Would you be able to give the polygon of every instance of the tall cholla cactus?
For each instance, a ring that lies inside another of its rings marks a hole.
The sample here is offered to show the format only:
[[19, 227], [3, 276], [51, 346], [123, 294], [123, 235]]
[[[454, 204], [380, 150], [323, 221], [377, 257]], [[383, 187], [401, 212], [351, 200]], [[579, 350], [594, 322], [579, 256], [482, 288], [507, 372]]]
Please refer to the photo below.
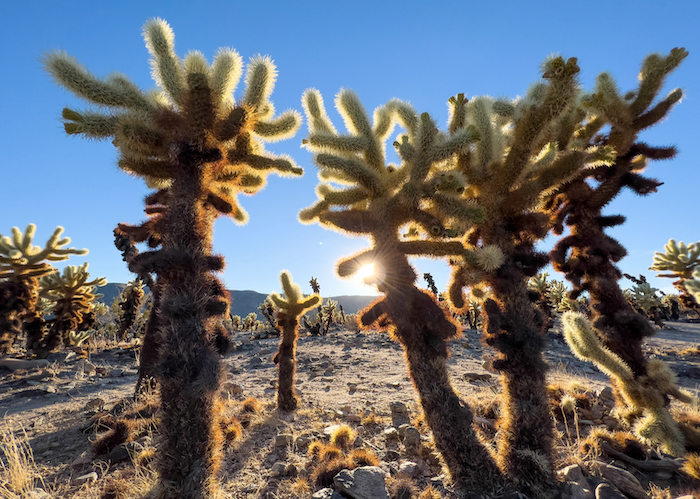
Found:
[[657, 277], [665, 277], [678, 279], [672, 283], [680, 291], [679, 298], [684, 306], [693, 309], [700, 315], [700, 299], [697, 298], [698, 291], [694, 291], [698, 285], [693, 282], [693, 273], [697, 268], [700, 272], [700, 242], [694, 243], [687, 245], [683, 242], [677, 243], [673, 238], [664, 247], [665, 253], [655, 252], [654, 257], [654, 262], [650, 270], [669, 272], [664, 274], [658, 273]]
[[85, 315], [91, 312], [94, 300], [103, 295], [95, 295], [95, 287], [107, 285], [107, 280], [102, 277], [89, 281], [88, 262], [80, 266], [66, 266], [61, 274], [57, 273], [44, 276], [40, 281], [41, 290], [40, 296], [54, 302], [53, 312], [54, 316], [53, 323], [48, 332], [46, 343], [46, 348], [50, 351], [62, 344], [66, 346], [70, 346], [69, 333], [77, 330], [83, 321]]
[[[615, 155], [614, 161], [581, 171], [574, 179], [552, 192], [544, 207], [550, 211], [555, 233], [562, 234], [565, 224], [570, 227], [570, 234], [560, 240], [551, 253], [553, 267], [564, 273], [573, 286], [569, 298], [574, 299], [586, 290], [590, 295], [592, 314], [592, 326], [605, 346], [623, 360], [636, 376], [647, 376], [647, 361], [641, 346], [645, 338], [654, 334], [654, 329], [645, 317], [637, 313], [626, 300], [618, 283], [621, 273], [615, 264], [626, 255], [626, 251], [617, 241], [606, 234], [606, 228], [622, 224], [626, 218], [620, 215], [603, 215], [602, 211], [625, 187], [640, 195], [645, 195], [655, 192], [660, 183], [641, 174], [650, 161], [672, 158], [676, 152], [674, 148], [655, 148], [637, 140], [638, 134], [663, 119], [683, 94], [677, 88], [659, 101], [655, 101], [666, 78], [689, 53], [683, 49], [675, 48], [666, 56], [655, 54], [646, 57], [641, 69], [638, 88], [626, 94], [620, 93], [610, 74], [604, 73], [598, 76], [594, 92], [581, 98], [576, 111], [585, 117], [585, 121], [575, 126], [572, 142], [579, 147], [597, 146], [611, 148]], [[609, 131], [603, 132], [605, 125], [610, 125]]]
[[[427, 113], [419, 116], [409, 104], [394, 99], [376, 109], [371, 121], [357, 96], [349, 90], [342, 90], [336, 97], [336, 107], [344, 119], [348, 134], [338, 133], [326, 113], [321, 96], [316, 90], [308, 90], [303, 97], [303, 104], [308, 118], [309, 134], [305, 142], [307, 148], [314, 152], [321, 182], [317, 188], [319, 202], [298, 214], [303, 223], [317, 222], [324, 226], [354, 235], [370, 236], [372, 248], [338, 262], [337, 274], [348, 278], [365, 265], [374, 264], [374, 274], [364, 280], [375, 285], [385, 295], [360, 313], [360, 322], [365, 325], [376, 323], [387, 329], [404, 348], [409, 371], [419, 396], [426, 420], [453, 479], [468, 490], [478, 493], [490, 493], [502, 488], [504, 481], [490, 453], [480, 442], [472, 427], [473, 414], [461, 401], [450, 384], [446, 364], [448, 353], [446, 340], [459, 334], [458, 326], [448, 317], [432, 295], [415, 287], [416, 273], [409, 263], [408, 256], [440, 257], [460, 255], [465, 251], [460, 243], [443, 239], [451, 233], [444, 223], [458, 218], [465, 227], [471, 221], [483, 221], [483, 209], [461, 197], [465, 186], [464, 177], [455, 170], [454, 155], [468, 149], [479, 136], [472, 126], [450, 136], [440, 132]], [[405, 126], [406, 132], [394, 145], [401, 159], [401, 165], [387, 164], [385, 158], [385, 143], [397, 122]], [[409, 223], [413, 225], [412, 237], [404, 241], [398, 231]]]
[[624, 401], [628, 413], [643, 411], [643, 417], [637, 420], [633, 427], [634, 432], [650, 444], [660, 446], [664, 452], [676, 456], [681, 456], [685, 453], [684, 434], [667, 410], [667, 397], [671, 396], [682, 402], [689, 403], [693, 398], [682, 392], [676, 385], [674, 375], [665, 363], [657, 359], [649, 360], [647, 367], [647, 373], [642, 376], [635, 375], [630, 367], [618, 356], [604, 346], [586, 318], [581, 313], [567, 312], [563, 318], [565, 339], [576, 356], [584, 360], [593, 362], [604, 372], [616, 381], [616, 386]]
[[278, 365], [278, 408], [283, 411], [292, 411], [297, 408], [298, 400], [294, 391], [294, 382], [296, 370], [296, 362], [295, 353], [298, 336], [299, 317], [316, 306], [322, 301], [318, 293], [304, 298], [300, 287], [292, 282], [289, 272], [283, 271], [280, 275], [284, 297], [274, 293], [269, 297], [278, 308], [277, 325], [281, 330], [281, 339], [278, 351], [274, 358], [274, 362]]
[[150, 246], [163, 249], [143, 252], [133, 258], [129, 268], [138, 274], [156, 273], [160, 293], [158, 342], [161, 354], [157, 373], [161, 389], [160, 442], [156, 462], [160, 482], [152, 494], [157, 497], [201, 498], [221, 495], [218, 479], [223, 441], [217, 400], [222, 373], [214, 340], [228, 311], [228, 294], [213, 273], [224, 269], [223, 257], [212, 255], [212, 225], [216, 217], [223, 214], [242, 224], [247, 215], [237, 202], [237, 195], [258, 193], [270, 172], [299, 175], [303, 172], [288, 158], [275, 157], [264, 151], [263, 142], [292, 136], [300, 124], [300, 115], [290, 110], [275, 118], [274, 107], [269, 99], [277, 74], [269, 57], [253, 57], [247, 71], [243, 96], [235, 102], [232, 94], [242, 74], [242, 58], [232, 49], [221, 49], [210, 66], [201, 52], [191, 52], [182, 60], [175, 54], [172, 29], [161, 19], [146, 22], [144, 35], [158, 89], [145, 93], [119, 73], [98, 79], [68, 55], [57, 51], [46, 56], [45, 65], [58, 84], [100, 108], [96, 111], [63, 110], [66, 132], [96, 139], [111, 139], [119, 151], [118, 167], [160, 189], [146, 199], [148, 220], [138, 227], [121, 226], [120, 230], [133, 235], [136, 242], [148, 239]]
[[[70, 238], [62, 237], [63, 227], [57, 227], [47, 241], [44, 248], [32, 244], [36, 228], [35, 224], [29, 224], [23, 234], [18, 227], [12, 227], [12, 237], [0, 236], [0, 300], [0, 353], [6, 353], [14, 341], [14, 337], [24, 329], [27, 333], [27, 350], [42, 354], [48, 353], [43, 342], [43, 317], [39, 305], [39, 278], [55, 272], [56, 268], [49, 263], [67, 260], [71, 254], [84, 255], [88, 253], [88, 249], [64, 248], [70, 242]], [[18, 327], [11, 327], [16, 320]]]
[[454, 269], [449, 289], [450, 300], [458, 309], [465, 306], [463, 287], [470, 287], [475, 298], [482, 298], [487, 287], [491, 295], [484, 303], [486, 326], [485, 342], [499, 352], [492, 366], [503, 374], [503, 412], [498, 441], [498, 461], [501, 469], [514, 478], [522, 490], [538, 497], [552, 496], [556, 487], [552, 466], [553, 431], [546, 394], [545, 365], [542, 355], [544, 343], [541, 331], [543, 321], [531, 300], [527, 282], [548, 263], [548, 255], [535, 251], [535, 243], [547, 235], [549, 228], [547, 215], [538, 211], [542, 196], [588, 165], [610, 162], [610, 151], [604, 148], [575, 148], [569, 144], [574, 125], [580, 117], [574, 110], [579, 93], [577, 59], [549, 58], [543, 65], [543, 81], [533, 85], [522, 99], [513, 101], [478, 96], [469, 101], [460, 94], [450, 99], [451, 116], [448, 129], [453, 137], [475, 127], [480, 142], [458, 154], [457, 169], [469, 183], [462, 196], [485, 208], [485, 221], [472, 227], [457, 227], [466, 231], [462, 239], [465, 249], [463, 256], [451, 259]]

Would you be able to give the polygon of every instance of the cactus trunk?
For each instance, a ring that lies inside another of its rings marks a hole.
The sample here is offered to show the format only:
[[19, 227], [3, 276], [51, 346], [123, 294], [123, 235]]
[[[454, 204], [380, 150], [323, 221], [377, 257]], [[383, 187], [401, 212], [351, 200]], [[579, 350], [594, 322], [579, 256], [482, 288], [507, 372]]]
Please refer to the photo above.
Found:
[[204, 160], [184, 145], [172, 162], [172, 168], [178, 171], [172, 185], [172, 199], [166, 222], [170, 229], [163, 234], [161, 258], [163, 266], [158, 276], [158, 285], [161, 291], [159, 312], [160, 328], [157, 342], [161, 350], [159, 361], [158, 376], [161, 391], [160, 438], [157, 467], [160, 477], [160, 498], [198, 499], [218, 497], [220, 492], [217, 476], [220, 466], [223, 442], [216, 402], [222, 375], [218, 353], [215, 347], [216, 324], [215, 317], [219, 315], [210, 305], [218, 298], [216, 291], [218, 283], [212, 273], [211, 247], [213, 212], [205, 209], [202, 193], [202, 175]]
[[278, 396], [277, 394], [278, 407], [280, 410], [289, 412], [293, 411], [297, 408], [298, 402], [294, 389], [296, 366], [295, 352], [298, 335], [298, 321], [296, 317], [287, 317], [280, 313], [277, 323], [282, 329], [282, 336], [278, 352], [273, 360], [278, 364]]
[[134, 392], [134, 400], [138, 399], [145, 391], [152, 387], [153, 383], [157, 375], [158, 351], [158, 342], [159, 320], [158, 315], [160, 308], [160, 291], [157, 284], [152, 282], [150, 288], [152, 295], [152, 306], [151, 311], [142, 340], [139, 362], [139, 375]]

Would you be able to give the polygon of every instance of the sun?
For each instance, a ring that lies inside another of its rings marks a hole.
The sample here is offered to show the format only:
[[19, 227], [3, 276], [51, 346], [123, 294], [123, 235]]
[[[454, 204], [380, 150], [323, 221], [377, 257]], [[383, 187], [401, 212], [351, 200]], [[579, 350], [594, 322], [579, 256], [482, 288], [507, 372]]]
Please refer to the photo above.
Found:
[[374, 263], [373, 263], [360, 268], [359, 270], [355, 275], [355, 276], [358, 280], [363, 281], [374, 274]]

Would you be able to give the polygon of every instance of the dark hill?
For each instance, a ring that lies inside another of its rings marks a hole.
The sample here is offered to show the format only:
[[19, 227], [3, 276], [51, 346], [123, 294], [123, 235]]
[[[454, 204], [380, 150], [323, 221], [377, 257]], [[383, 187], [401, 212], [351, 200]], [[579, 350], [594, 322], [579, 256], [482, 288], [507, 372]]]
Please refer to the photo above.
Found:
[[[257, 307], [262, 303], [268, 295], [250, 290], [229, 290], [232, 299], [231, 306], [231, 315], [238, 315], [243, 318], [251, 312], [255, 312], [260, 320], [264, 320]], [[370, 296], [348, 295], [329, 297], [343, 306], [345, 314], [356, 313], [363, 308], [376, 299], [376, 297]], [[117, 298], [126, 286], [126, 284], [120, 283], [110, 283], [99, 288], [97, 292], [105, 296], [98, 300], [110, 306], [116, 297]], [[328, 297], [324, 297], [325, 302]]]

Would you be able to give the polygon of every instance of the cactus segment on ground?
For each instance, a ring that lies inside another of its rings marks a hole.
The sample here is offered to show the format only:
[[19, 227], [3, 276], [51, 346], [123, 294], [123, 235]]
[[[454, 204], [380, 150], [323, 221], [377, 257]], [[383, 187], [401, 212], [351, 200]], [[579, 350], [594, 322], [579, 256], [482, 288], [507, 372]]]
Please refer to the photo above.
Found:
[[278, 351], [274, 358], [274, 362], [278, 365], [278, 391], [277, 400], [279, 409], [286, 412], [294, 411], [299, 403], [294, 391], [294, 384], [296, 369], [296, 359], [295, 354], [298, 335], [299, 317], [319, 304], [322, 300], [318, 294], [304, 297], [299, 286], [292, 282], [290, 273], [284, 270], [280, 275], [284, 296], [273, 294], [269, 297], [278, 308], [277, 317], [277, 326], [281, 331], [281, 339]]
[[27, 349], [32, 353], [46, 353], [43, 325], [43, 317], [39, 309], [39, 278], [57, 271], [49, 262], [65, 261], [72, 255], [84, 255], [88, 253], [88, 249], [65, 248], [70, 242], [70, 238], [62, 237], [63, 227], [57, 227], [42, 248], [33, 244], [36, 228], [35, 224], [29, 224], [23, 233], [18, 227], [12, 227], [11, 236], [0, 236], [0, 353], [7, 353], [18, 335], [25, 331], [27, 335]]
[[276, 157], [264, 150], [263, 142], [291, 137], [300, 125], [300, 114], [289, 110], [276, 117], [270, 97], [276, 78], [276, 69], [269, 57], [252, 58], [245, 77], [245, 89], [236, 101], [233, 94], [243, 72], [242, 58], [233, 49], [221, 49], [210, 65], [199, 51], [189, 52], [183, 60], [175, 54], [173, 31], [165, 21], [155, 18], [144, 25], [144, 36], [157, 89], [146, 93], [123, 75], [113, 74], [103, 78], [96, 77], [72, 57], [60, 51], [47, 54], [43, 60], [47, 70], [58, 84], [98, 108], [91, 110], [63, 109], [64, 126], [67, 134], [79, 134], [87, 138], [111, 140], [119, 151], [118, 165], [123, 171], [144, 179], [147, 185], [158, 189], [146, 199], [148, 220], [139, 226], [120, 225], [120, 229], [136, 242], [147, 240], [153, 250], [140, 253], [130, 260], [130, 269], [137, 274], [156, 274], [159, 292], [157, 341], [160, 353], [157, 372], [161, 395], [160, 436], [156, 465], [160, 480], [151, 496], [188, 498], [217, 497], [222, 493], [218, 479], [223, 443], [218, 402], [221, 371], [216, 343], [222, 320], [228, 316], [228, 295], [214, 273], [223, 270], [223, 257], [212, 254], [212, 223], [221, 214], [241, 224], [248, 218], [237, 199], [238, 194], [254, 194], [263, 188], [268, 173], [299, 175], [303, 172], [287, 157]]
[[[350, 234], [368, 236], [372, 242], [371, 248], [338, 262], [337, 272], [340, 277], [349, 277], [366, 265], [374, 263], [374, 274], [364, 280], [375, 285], [385, 295], [361, 312], [360, 320], [363, 325], [377, 324], [404, 347], [409, 371], [419, 396], [426, 420], [453, 479], [467, 490], [482, 494], [494, 493], [504, 486], [504, 479], [488, 449], [482, 445], [472, 426], [473, 415], [451, 387], [446, 366], [448, 353], [446, 340], [459, 333], [458, 325], [448, 318], [433, 296], [415, 286], [416, 273], [409, 263], [408, 256], [426, 256], [439, 257], [460, 255], [465, 252], [460, 242], [446, 240], [452, 234], [448, 224], [459, 219], [464, 226], [484, 219], [483, 208], [461, 196], [466, 185], [464, 177], [456, 168], [455, 154], [468, 150], [478, 138], [476, 127], [470, 126], [449, 136], [438, 129], [433, 119], [426, 113], [419, 115], [409, 104], [395, 99], [376, 109], [371, 119], [355, 93], [343, 89], [336, 97], [336, 107], [345, 122], [348, 133], [338, 133], [326, 112], [320, 92], [312, 89], [305, 92], [302, 102], [308, 119], [309, 134], [304, 143], [313, 153], [321, 181], [316, 190], [319, 199], [316, 204], [300, 212], [299, 217], [303, 223], [317, 222], [326, 227]], [[386, 163], [385, 143], [397, 123], [406, 130], [394, 144], [401, 161], [399, 165]], [[399, 231], [410, 224], [412, 237], [403, 238]]]
[[[648, 363], [642, 348], [643, 339], [655, 333], [647, 318], [637, 313], [626, 300], [618, 283], [622, 276], [615, 264], [625, 256], [626, 251], [617, 241], [606, 234], [606, 228], [622, 224], [626, 217], [603, 215], [602, 211], [625, 187], [642, 196], [654, 192], [661, 183], [640, 174], [650, 160], [672, 159], [676, 152], [673, 147], [656, 148], [637, 140], [639, 133], [663, 119], [682, 94], [677, 88], [659, 101], [655, 101], [666, 78], [688, 54], [683, 48], [675, 48], [666, 56], [652, 54], [645, 59], [639, 77], [639, 85], [635, 91], [624, 94], [620, 93], [610, 75], [604, 72], [597, 78], [595, 91], [582, 97], [576, 108], [586, 119], [575, 130], [572, 141], [586, 149], [593, 146], [611, 149], [611, 161], [582, 170], [571, 181], [552, 191], [544, 206], [550, 215], [555, 234], [562, 234], [565, 224], [570, 227], [570, 234], [560, 240], [550, 254], [554, 268], [564, 273], [574, 287], [568, 298], [575, 299], [586, 290], [590, 294], [593, 328], [606, 348], [618, 355], [637, 377], [648, 376]], [[622, 395], [618, 393], [618, 403], [625, 405]]]
[[586, 361], [593, 362], [604, 372], [616, 381], [616, 388], [624, 401], [626, 413], [644, 412], [633, 426], [633, 431], [641, 438], [653, 446], [660, 446], [664, 452], [679, 457], [685, 454], [684, 436], [681, 430], [667, 409], [667, 398], [671, 396], [682, 402], [689, 403], [693, 398], [680, 390], [676, 385], [675, 376], [665, 363], [657, 359], [649, 360], [646, 374], [642, 376], [636, 375], [624, 360], [604, 346], [585, 315], [575, 312], [567, 312], [563, 317], [565, 339], [576, 356]]
[[695, 270], [700, 268], [700, 242], [687, 245], [683, 242], [677, 243], [673, 238], [664, 246], [665, 252], [654, 252], [654, 262], [650, 270], [670, 272], [664, 274], [658, 273], [657, 276], [678, 279], [672, 283], [680, 291], [679, 299], [685, 307], [693, 309], [700, 315], [700, 302], [697, 289], [697, 277], [693, 278]]

